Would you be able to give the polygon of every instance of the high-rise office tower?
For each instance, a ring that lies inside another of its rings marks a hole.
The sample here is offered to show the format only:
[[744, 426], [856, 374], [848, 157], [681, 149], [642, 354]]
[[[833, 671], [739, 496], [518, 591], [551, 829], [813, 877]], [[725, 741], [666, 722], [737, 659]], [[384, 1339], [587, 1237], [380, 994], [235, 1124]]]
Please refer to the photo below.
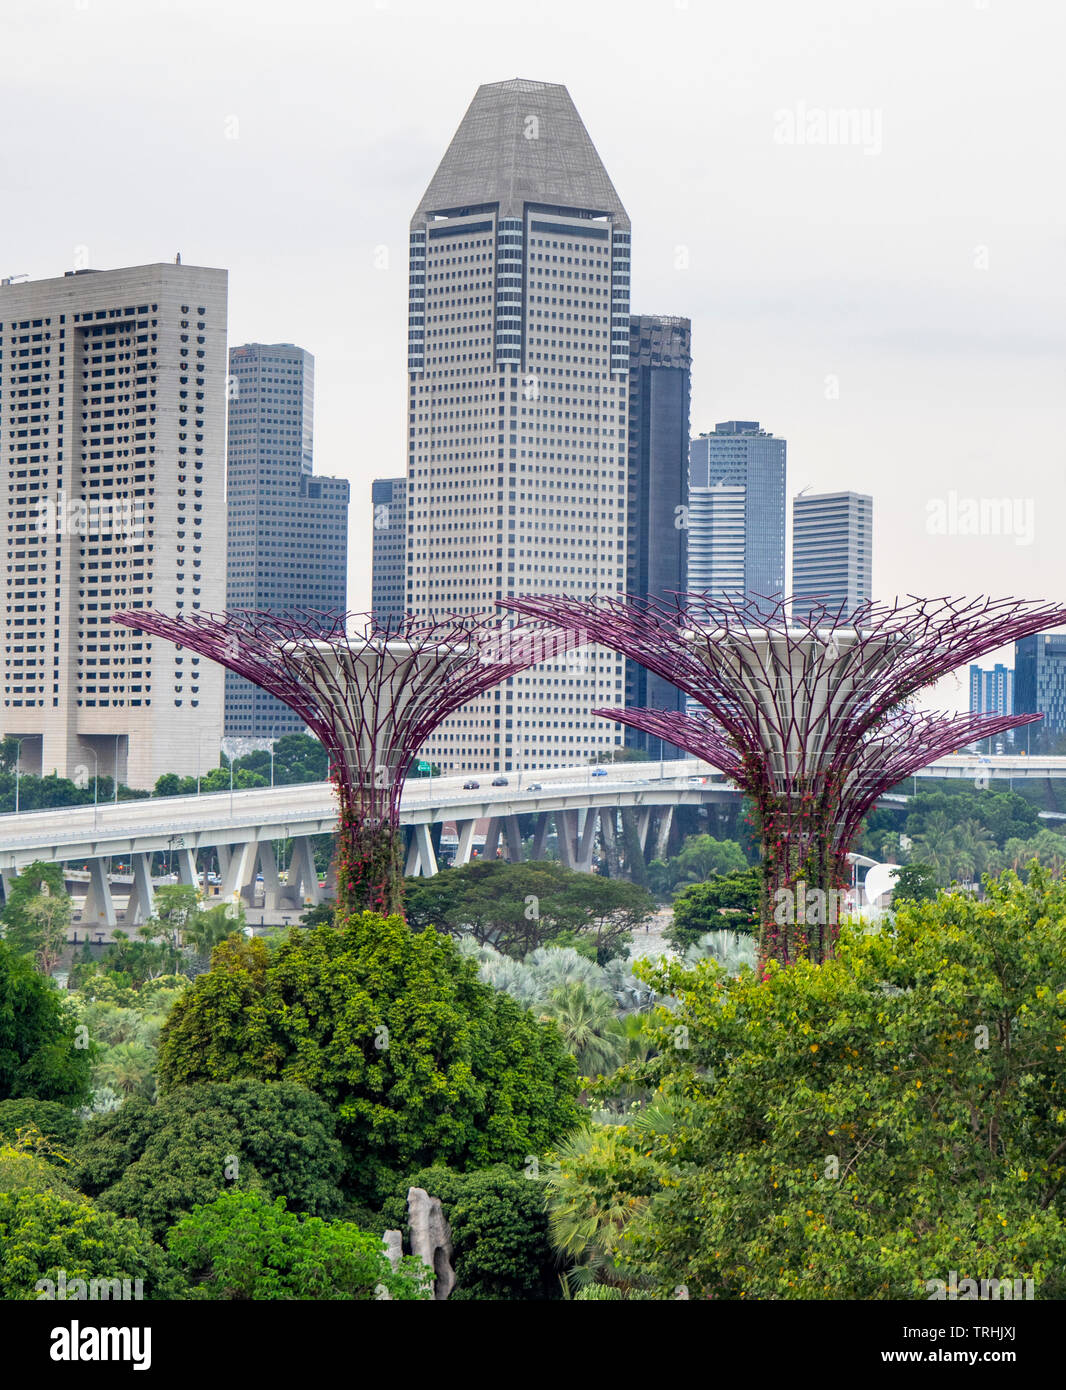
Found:
[[970, 693], [970, 713], [1009, 714], [1014, 713], [1013, 694], [1014, 671], [998, 662], [992, 669], [984, 669], [977, 665], [971, 665], [969, 669]]
[[1013, 690], [1013, 713], [1041, 713], [1044, 717], [1040, 724], [1016, 731], [1015, 742], [1028, 741], [1030, 748], [1045, 750], [1057, 744], [1059, 736], [1066, 732], [1066, 634], [1040, 634], [1029, 635], [1016, 642]]
[[688, 590], [751, 599], [773, 599], [783, 597], [785, 574], [785, 508], [786, 442], [761, 429], [757, 421], [731, 421], [717, 424], [714, 432], [702, 434], [690, 442], [689, 481]]
[[873, 502], [870, 496], [848, 491], [821, 495], [798, 495], [793, 502], [793, 612], [798, 616], [808, 614], [814, 604], [823, 603], [835, 612], [843, 604], [845, 616], [850, 616], [872, 594], [872, 556]]
[[44, 281], [0, 285], [0, 472], [4, 486], [3, 669], [2, 733], [21, 740], [21, 768], [80, 780], [114, 774], [133, 787], [148, 788], [165, 771], [191, 775], [217, 758], [222, 719], [222, 671], [212, 662], [108, 621], [114, 609], [158, 608], [170, 613], [217, 610], [225, 605], [225, 411], [227, 272], [175, 263], [106, 271], [82, 270]]
[[[630, 258], [630, 221], [565, 87], [515, 79], [479, 88], [411, 221], [407, 525], [408, 609], [415, 614], [491, 611], [498, 598], [521, 593], [619, 594], [624, 590]], [[622, 657], [590, 647], [575, 659], [550, 661], [512, 679], [447, 720], [426, 744], [426, 755], [452, 771], [564, 765], [621, 744], [622, 733], [590, 710], [624, 702]]]
[[373, 480], [372, 485], [372, 613], [379, 622], [395, 625], [404, 617], [406, 588], [405, 569], [406, 547], [406, 477]]
[[[685, 589], [687, 566], [688, 453], [690, 420], [691, 322], [686, 318], [645, 315], [630, 318], [629, 426], [626, 594], [667, 599]], [[677, 710], [685, 707], [679, 689], [634, 661], [625, 661], [626, 706]], [[647, 748], [648, 735], [628, 727], [624, 735], [627, 746]], [[652, 739], [653, 752], [659, 741]]]
[[[250, 344], [231, 348], [229, 355], [228, 513], [227, 607], [287, 615], [307, 612], [338, 613], [346, 610], [349, 481], [313, 474], [314, 358], [294, 344]], [[298, 717], [276, 698], [233, 673], [226, 672], [225, 734], [229, 737], [274, 738], [303, 729]]]

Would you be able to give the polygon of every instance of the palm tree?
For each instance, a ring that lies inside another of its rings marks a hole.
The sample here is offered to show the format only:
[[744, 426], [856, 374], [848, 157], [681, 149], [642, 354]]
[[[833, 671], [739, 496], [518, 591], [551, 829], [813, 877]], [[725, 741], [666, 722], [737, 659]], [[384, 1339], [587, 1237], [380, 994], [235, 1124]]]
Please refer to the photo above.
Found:
[[97, 1078], [121, 1093], [126, 1097], [146, 1089], [153, 1076], [156, 1058], [153, 1050], [139, 1043], [125, 1042], [108, 1049], [97, 1069]]
[[912, 837], [911, 859], [929, 864], [934, 870], [942, 887], [949, 883], [954, 865], [953, 855], [956, 851], [955, 828], [946, 812], [936, 811], [927, 815], [922, 832]]
[[704, 934], [686, 950], [684, 959], [686, 965], [694, 966], [706, 960], [715, 960], [729, 975], [736, 976], [744, 966], [755, 969], [755, 940], [752, 934], [719, 929]]
[[567, 1277], [567, 1288], [574, 1290], [592, 1285], [613, 1286], [624, 1294], [639, 1283], [625, 1267], [623, 1240], [628, 1226], [646, 1204], [646, 1197], [632, 1198], [610, 1174], [632, 1171], [632, 1142], [619, 1127], [591, 1125], [572, 1136], [556, 1150], [557, 1163], [546, 1180], [550, 1238], [556, 1248], [573, 1266]]
[[542, 1007], [541, 1019], [555, 1021], [562, 1034], [567, 1048], [575, 1058], [583, 1076], [595, 1076], [612, 1070], [618, 1065], [624, 1045], [624, 1034], [615, 1013], [614, 1002], [603, 990], [591, 988], [583, 981], [575, 980], [552, 990]]

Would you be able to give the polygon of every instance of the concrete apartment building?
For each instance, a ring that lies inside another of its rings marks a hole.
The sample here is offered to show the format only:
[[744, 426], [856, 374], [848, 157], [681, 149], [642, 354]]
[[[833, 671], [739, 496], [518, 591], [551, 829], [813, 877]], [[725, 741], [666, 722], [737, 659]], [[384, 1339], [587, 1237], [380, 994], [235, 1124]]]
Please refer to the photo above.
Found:
[[[344, 479], [313, 474], [314, 357], [295, 344], [252, 344], [229, 349], [227, 608], [269, 612], [279, 616], [345, 612], [347, 605], [347, 542], [350, 484]], [[230, 671], [225, 675], [225, 731], [227, 738], [273, 738], [304, 730], [303, 722], [281, 701]]]
[[372, 613], [377, 621], [395, 626], [403, 619], [406, 603], [406, 477], [373, 480], [371, 493], [372, 509]]
[[[492, 612], [497, 598], [525, 593], [618, 594], [624, 590], [629, 349], [630, 221], [566, 89], [549, 83], [517, 80], [480, 86], [410, 223], [407, 608], [416, 615]], [[591, 715], [594, 706], [623, 704], [623, 659], [606, 650], [591, 648], [515, 677], [446, 720], [423, 750], [447, 772], [566, 765], [622, 744], [621, 728]]]
[[847, 618], [872, 595], [872, 575], [873, 500], [871, 496], [845, 491], [825, 494], [799, 494], [793, 502], [793, 572], [792, 589], [793, 613], [798, 616], [808, 615], [813, 604], [823, 603], [834, 612], [842, 607]]
[[225, 605], [225, 412], [227, 272], [168, 263], [106, 271], [77, 271], [53, 279], [0, 285], [0, 483], [3, 499], [3, 698], [0, 733], [20, 739], [22, 770], [83, 780], [115, 774], [133, 787], [149, 788], [163, 771], [191, 774], [215, 764], [221, 732], [222, 670], [212, 662], [108, 621], [112, 610], [155, 607], [170, 613], [218, 610]]

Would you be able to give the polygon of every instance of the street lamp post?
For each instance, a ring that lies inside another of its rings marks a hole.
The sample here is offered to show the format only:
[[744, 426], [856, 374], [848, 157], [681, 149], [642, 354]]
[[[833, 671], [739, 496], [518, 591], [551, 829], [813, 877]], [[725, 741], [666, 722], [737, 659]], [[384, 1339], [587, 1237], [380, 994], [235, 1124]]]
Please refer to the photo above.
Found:
[[90, 748], [88, 750], [94, 759], [94, 807], [93, 824], [95, 830], [98, 817], [98, 776], [99, 762], [97, 753], [94, 749]]
[[17, 748], [16, 761], [16, 778], [15, 801], [15, 809], [16, 815], [19, 811], [20, 807], [19, 797], [20, 793], [20, 769], [21, 751], [22, 739], [16, 739]]

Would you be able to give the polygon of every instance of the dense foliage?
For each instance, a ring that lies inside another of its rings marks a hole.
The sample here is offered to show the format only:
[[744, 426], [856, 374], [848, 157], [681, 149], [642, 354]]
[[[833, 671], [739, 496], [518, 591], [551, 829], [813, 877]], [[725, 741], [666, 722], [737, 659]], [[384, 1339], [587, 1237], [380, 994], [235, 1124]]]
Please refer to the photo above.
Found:
[[350, 1222], [300, 1216], [287, 1210], [283, 1197], [271, 1202], [258, 1192], [232, 1192], [195, 1209], [172, 1228], [167, 1238], [172, 1255], [191, 1281], [193, 1297], [220, 1300], [362, 1300], [388, 1298], [396, 1300], [428, 1299], [432, 1293], [424, 1281], [428, 1271], [420, 1262], [407, 1257], [394, 1272], [378, 1235], [364, 1232]]
[[675, 897], [672, 921], [665, 937], [675, 949], [682, 952], [708, 932], [726, 929], [750, 933], [756, 932], [763, 881], [761, 868], [755, 866], [738, 871], [713, 875], [708, 881], [692, 885]]
[[655, 860], [648, 866], [647, 879], [649, 887], [662, 898], [674, 895], [690, 885], [700, 883], [713, 876], [743, 873], [748, 866], [748, 860], [740, 844], [734, 840], [719, 840], [708, 833], [687, 836], [678, 854], [667, 860]]
[[54, 985], [35, 971], [31, 962], [0, 940], [0, 1100], [15, 1097], [35, 1097], [39, 1099], [76, 1103], [88, 1096], [93, 1052], [91, 1045], [80, 1046], [74, 1018]]
[[184, 1281], [173, 1272], [166, 1254], [135, 1221], [121, 1218], [83, 1198], [71, 1198], [54, 1191], [23, 1190], [16, 1192], [0, 1192], [0, 1299], [27, 1300], [39, 1298], [38, 1281], [48, 1278], [57, 1283], [63, 1270], [68, 1291], [75, 1280], [141, 1280], [144, 1299], [170, 1299], [184, 1296]]
[[284, 1194], [298, 1210], [330, 1216], [340, 1211], [343, 1202], [337, 1185], [343, 1169], [343, 1153], [334, 1135], [334, 1116], [319, 1098], [295, 1083], [244, 1080], [179, 1087], [154, 1105], [140, 1098], [130, 1099], [118, 1109], [88, 1121], [78, 1147], [75, 1175], [79, 1188], [98, 1199], [99, 1205], [136, 1220], [157, 1235], [197, 1203], [208, 1203], [231, 1188], [254, 1189], [271, 1198]]
[[75, 1144], [81, 1129], [81, 1125], [71, 1107], [60, 1102], [39, 1100], [30, 1096], [17, 1099], [0, 1100], [0, 1137], [13, 1142], [19, 1129], [34, 1128], [51, 1144], [62, 1150], [66, 1150]]
[[159, 1075], [164, 1090], [200, 1081], [250, 1077], [296, 1080], [321, 1096], [338, 1115], [338, 1133], [350, 1154], [349, 1180], [358, 1198], [390, 1191], [402, 1174], [435, 1160], [463, 1168], [522, 1161], [528, 1153], [538, 1153], [574, 1123], [575, 1069], [555, 1029], [477, 979], [477, 968], [449, 938], [430, 930], [414, 934], [402, 919], [365, 913], [329, 927], [295, 929], [273, 953], [257, 940], [230, 939], [215, 949], [212, 967], [175, 1003], [161, 1037]]
[[575, 1163], [563, 1155], [553, 1205], [609, 1224], [612, 1281], [670, 1298], [682, 1285], [692, 1296], [839, 1299], [924, 1298], [930, 1279], [1033, 1278], [1041, 1298], [1066, 1297], [1066, 1069], [1066, 885], [1036, 868], [1025, 885], [1010, 873], [987, 885], [988, 901], [957, 893], [901, 908], [893, 926], [872, 935], [845, 926], [835, 960], [771, 968], [763, 984], [747, 969], [733, 979], [711, 966], [663, 965], [655, 974], [656, 987], [679, 998], [678, 1009], [657, 1026], [660, 1054], [649, 1066], [660, 1086], [651, 1107], [632, 1124], [614, 1127], [609, 1148]]

